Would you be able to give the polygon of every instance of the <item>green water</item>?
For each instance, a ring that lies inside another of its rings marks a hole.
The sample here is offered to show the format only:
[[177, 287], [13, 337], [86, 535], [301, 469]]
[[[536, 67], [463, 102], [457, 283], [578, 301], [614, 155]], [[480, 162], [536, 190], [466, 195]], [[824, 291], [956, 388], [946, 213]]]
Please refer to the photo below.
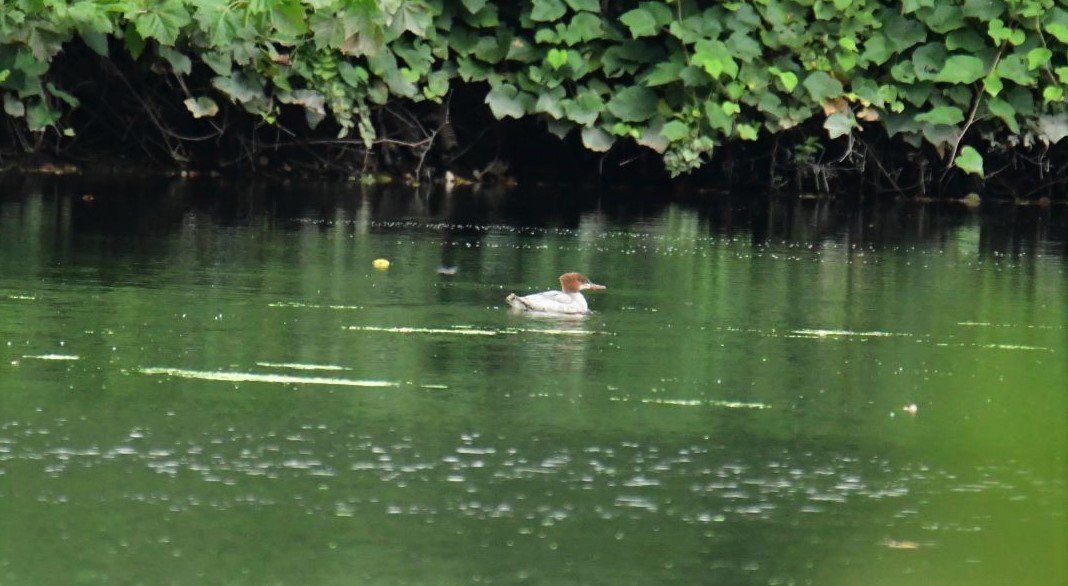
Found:
[[[349, 188], [157, 183], [83, 185], [72, 179], [6, 182], [0, 196], [0, 584], [1034, 584], [1068, 584], [1068, 283], [1063, 209], [977, 210], [889, 204], [878, 209], [812, 201], [653, 206], [528, 192], [520, 202], [500, 194], [364, 194]], [[595, 313], [581, 320], [510, 315], [502, 297], [548, 289], [567, 270], [578, 270], [608, 288], [586, 296]], [[376, 257], [393, 261], [386, 272], [370, 267]]]

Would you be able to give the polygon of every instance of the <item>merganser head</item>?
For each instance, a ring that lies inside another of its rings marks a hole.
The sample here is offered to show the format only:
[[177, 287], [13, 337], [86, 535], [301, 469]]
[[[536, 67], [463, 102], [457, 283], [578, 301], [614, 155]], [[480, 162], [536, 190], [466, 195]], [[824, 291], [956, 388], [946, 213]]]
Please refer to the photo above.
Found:
[[607, 287], [593, 283], [588, 279], [582, 275], [576, 272], [571, 272], [560, 275], [561, 290], [567, 293], [575, 293], [584, 290], [602, 290]]

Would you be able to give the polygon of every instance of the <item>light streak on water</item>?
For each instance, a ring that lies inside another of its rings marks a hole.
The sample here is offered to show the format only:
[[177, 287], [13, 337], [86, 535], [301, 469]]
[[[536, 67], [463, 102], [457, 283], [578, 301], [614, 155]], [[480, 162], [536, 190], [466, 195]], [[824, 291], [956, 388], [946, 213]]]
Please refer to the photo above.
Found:
[[541, 329], [513, 328], [498, 330], [479, 329], [466, 327], [440, 328], [409, 327], [401, 326], [385, 327], [379, 326], [346, 326], [345, 329], [351, 331], [359, 331], [406, 334], [435, 334], [481, 336], [513, 335], [523, 333], [531, 333], [549, 335], [592, 335], [597, 332], [587, 330], [553, 329]]
[[332, 305], [310, 304], [299, 302], [272, 302], [267, 304], [268, 307], [277, 308], [299, 308], [320, 309], [345, 310], [362, 310], [366, 307], [355, 305]]
[[202, 380], [233, 382], [255, 382], [289, 384], [325, 385], [367, 387], [397, 387], [400, 383], [386, 381], [317, 377], [304, 377], [288, 375], [249, 373], [245, 372], [209, 371], [201, 371], [171, 368], [159, 368], [152, 367], [136, 369], [139, 373], [149, 375], [159, 375]]
[[[770, 404], [755, 402], [747, 402], [716, 400], [682, 399], [664, 399], [643, 397], [633, 400], [645, 404], [653, 404], [679, 406], [694, 407], [717, 407], [739, 409], [755, 409], [760, 410], [773, 408]], [[625, 397], [613, 397], [609, 400], [616, 402], [626, 402], [632, 400]]]
[[881, 337], [904, 336], [910, 336], [913, 334], [875, 331], [858, 331], [842, 330], [820, 329], [798, 329], [791, 332], [793, 334], [798, 336], [815, 337]]
[[412, 333], [438, 334], [494, 336], [503, 332], [493, 330], [485, 330], [462, 328], [454, 328], [450, 329], [440, 328], [398, 327], [358, 326], [349, 326], [345, 328], [351, 331], [363, 331], [407, 334]]
[[324, 365], [297, 363], [282, 363], [260, 362], [256, 362], [256, 365], [271, 368], [280, 368], [298, 370], [317, 370], [334, 371], [351, 370], [350, 368], [334, 365]]

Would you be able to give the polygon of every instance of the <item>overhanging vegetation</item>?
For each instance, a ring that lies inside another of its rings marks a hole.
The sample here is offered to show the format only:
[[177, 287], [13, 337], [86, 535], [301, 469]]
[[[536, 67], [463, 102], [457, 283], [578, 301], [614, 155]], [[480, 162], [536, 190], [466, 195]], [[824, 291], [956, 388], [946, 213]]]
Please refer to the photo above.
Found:
[[[232, 2], [224, 0], [4, 0], [0, 18], [0, 89], [7, 118], [3, 137], [24, 152], [56, 152], [99, 139], [105, 126], [114, 140], [135, 140], [143, 151], [179, 166], [261, 158], [269, 150], [296, 146], [359, 175], [400, 166], [418, 175], [433, 152], [451, 152], [444, 167], [466, 148], [452, 123], [473, 118], [472, 104], [500, 120], [535, 121], [557, 137], [571, 136], [590, 152], [602, 153], [621, 148], [656, 155], [672, 177], [696, 171], [724, 147], [745, 152], [746, 141], [761, 141], [761, 164], [775, 182], [806, 174], [809, 185], [829, 187], [829, 178], [842, 169], [862, 170], [891, 188], [942, 183], [963, 176], [991, 177], [1007, 169], [1030, 174], [1035, 185], [1049, 185], [1058, 162], [1047, 149], [1068, 135], [1068, 12], [1051, 0], [990, 0], [877, 2], [872, 0], [748, 0], [736, 2], [552, 0], [512, 3], [477, 0], [256, 0]], [[127, 87], [127, 109], [99, 97], [102, 83]], [[466, 97], [461, 109], [451, 100], [462, 86]], [[900, 146], [918, 154], [903, 159]], [[460, 133], [471, 142], [478, 133]]]

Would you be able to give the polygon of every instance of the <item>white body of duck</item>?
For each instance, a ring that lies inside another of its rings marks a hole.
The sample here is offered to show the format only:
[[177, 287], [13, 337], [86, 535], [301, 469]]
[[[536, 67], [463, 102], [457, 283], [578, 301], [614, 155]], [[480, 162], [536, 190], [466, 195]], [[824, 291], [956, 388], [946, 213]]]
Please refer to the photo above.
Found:
[[515, 311], [531, 312], [551, 314], [586, 314], [590, 311], [581, 290], [602, 290], [606, 287], [594, 283], [579, 273], [571, 272], [563, 275], [559, 278], [561, 285], [561, 291], [549, 291], [520, 297], [514, 294], [507, 295], [506, 301]]

